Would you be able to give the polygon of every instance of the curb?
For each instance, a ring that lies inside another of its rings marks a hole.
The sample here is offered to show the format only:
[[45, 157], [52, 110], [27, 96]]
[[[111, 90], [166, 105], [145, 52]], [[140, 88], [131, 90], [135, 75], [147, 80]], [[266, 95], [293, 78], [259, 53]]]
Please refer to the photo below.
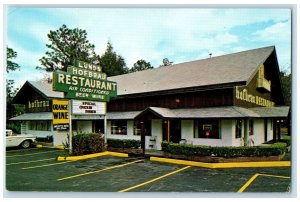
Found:
[[128, 154], [122, 153], [112, 152], [106, 151], [104, 152], [98, 153], [85, 155], [79, 156], [71, 156], [65, 157], [59, 156], [57, 157], [57, 161], [73, 161], [82, 160], [86, 159], [99, 157], [108, 155], [120, 157], [128, 157]]
[[40, 144], [36, 144], [35, 147], [38, 148], [49, 148], [62, 149], [63, 151], [64, 147], [63, 145], [53, 146], [49, 146]]
[[182, 165], [186, 165], [200, 167], [215, 169], [216, 168], [237, 168], [256, 167], [289, 167], [291, 166], [291, 162], [289, 161], [280, 161], [260, 162], [247, 162], [227, 163], [207, 163], [191, 161], [183, 160], [172, 159], [166, 158], [154, 157], [150, 157], [150, 161], [162, 162], [166, 163], [170, 163]]
[[58, 145], [60, 146], [55, 146], [52, 148], [58, 149], [62, 149], [62, 150], [66, 148], [62, 145]]

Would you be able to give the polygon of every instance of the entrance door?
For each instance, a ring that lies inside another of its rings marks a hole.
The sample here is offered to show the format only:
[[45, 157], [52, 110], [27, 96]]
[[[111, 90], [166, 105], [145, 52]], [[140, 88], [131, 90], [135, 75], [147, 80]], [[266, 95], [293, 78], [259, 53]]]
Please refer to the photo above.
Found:
[[164, 120], [163, 123], [163, 141], [169, 141], [175, 143], [179, 143], [181, 139], [181, 120]]
[[102, 120], [96, 120], [98, 121], [94, 121], [92, 122], [93, 126], [93, 132], [98, 133], [99, 132], [104, 133], [104, 121]]
[[174, 143], [179, 143], [181, 139], [181, 120], [172, 120], [170, 123], [170, 141]]

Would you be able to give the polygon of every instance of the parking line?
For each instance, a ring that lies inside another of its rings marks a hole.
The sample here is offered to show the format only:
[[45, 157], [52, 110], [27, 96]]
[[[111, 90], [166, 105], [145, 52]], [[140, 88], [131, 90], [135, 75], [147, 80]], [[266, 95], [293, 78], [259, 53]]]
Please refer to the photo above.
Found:
[[33, 161], [19, 162], [6, 164], [7, 166], [10, 165], [16, 165], [21, 164], [32, 163], [36, 162], [47, 161], [52, 160], [57, 158], [48, 158], [46, 159], [37, 160]]
[[34, 150], [39, 149], [41, 148], [29, 148], [25, 149], [18, 149], [6, 151], [6, 153], [10, 153], [14, 152], [23, 151]]
[[262, 176], [276, 177], [277, 178], [289, 179], [292, 177], [284, 176], [273, 175], [267, 174], [258, 174]]
[[48, 153], [57, 152], [61, 152], [61, 150], [54, 150], [54, 151], [40, 152], [33, 153], [29, 154], [17, 155], [11, 155], [5, 157], [7, 158], [14, 157], [29, 156], [41, 154]]
[[172, 172], [166, 174], [161, 176], [145, 182], [131, 187], [118, 191], [119, 192], [126, 192], [131, 190], [145, 185], [159, 180], [161, 179], [169, 176], [182, 171], [191, 167], [192, 166], [187, 166], [185, 167]]
[[58, 179], [57, 180], [57, 181], [61, 181], [74, 178], [87, 175], [101, 172], [108, 170], [110, 170], [116, 168], [124, 167], [125, 166], [139, 162], [141, 162], [144, 160], [136, 160], [138, 161], [134, 161], [127, 163], [123, 164], [109, 167], [99, 170], [88, 172], [84, 173], [71, 176]]
[[53, 166], [66, 163], [75, 162], [77, 161], [65, 161], [63, 162], [54, 163], [50, 164], [46, 164], [37, 166], [28, 167], [20, 168], [24, 170], [37, 168], [46, 167]]
[[238, 191], [239, 193], [243, 192], [255, 179], [260, 175], [257, 173], [251, 177]]
[[262, 176], [274, 177], [278, 178], [289, 179], [291, 178], [287, 176], [280, 176], [276, 175], [264, 174], [257, 173], [251, 177], [238, 191], [239, 192], [243, 192], [256, 178], [261, 175]]

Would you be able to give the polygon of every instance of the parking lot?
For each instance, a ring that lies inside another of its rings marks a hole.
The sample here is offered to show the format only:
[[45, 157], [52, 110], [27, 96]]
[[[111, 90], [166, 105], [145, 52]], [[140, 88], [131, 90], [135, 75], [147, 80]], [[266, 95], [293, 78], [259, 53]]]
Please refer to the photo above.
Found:
[[291, 181], [291, 167], [244, 168], [234, 168], [214, 169], [172, 164], [152, 161], [148, 159], [140, 157], [125, 157], [106, 156], [76, 161], [57, 161], [56, 158], [64, 154], [63, 150], [47, 148], [34, 148], [26, 150], [12, 150], [6, 151], [6, 189], [9, 191], [60, 191], [67, 192], [71, 191], [80, 192], [232, 192], [288, 192]]

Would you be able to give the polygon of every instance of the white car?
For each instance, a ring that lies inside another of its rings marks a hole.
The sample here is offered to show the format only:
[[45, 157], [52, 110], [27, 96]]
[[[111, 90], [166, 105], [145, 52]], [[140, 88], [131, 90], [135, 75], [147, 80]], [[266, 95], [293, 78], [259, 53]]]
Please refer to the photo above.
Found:
[[29, 134], [17, 134], [19, 135], [13, 134], [12, 130], [6, 130], [6, 147], [14, 147], [21, 146], [23, 148], [28, 148], [32, 145], [31, 144], [35, 142], [36, 138], [37, 137]]

